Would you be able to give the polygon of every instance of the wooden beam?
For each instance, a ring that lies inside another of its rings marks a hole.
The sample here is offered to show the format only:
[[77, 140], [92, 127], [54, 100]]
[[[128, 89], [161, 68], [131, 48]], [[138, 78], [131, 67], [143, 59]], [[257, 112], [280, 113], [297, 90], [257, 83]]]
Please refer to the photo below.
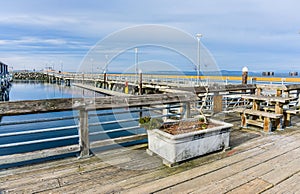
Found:
[[17, 101], [5, 102], [0, 102], [0, 116], [27, 114], [49, 112], [66, 111], [75, 109], [78, 110], [82, 109], [91, 110], [95, 109], [99, 110], [104, 109], [108, 109], [126, 107], [141, 106], [145, 106], [165, 104], [173, 103], [190, 102], [198, 100], [197, 96], [191, 93], [182, 93], [178, 94], [157, 94], [137, 96], [108, 97], [86, 98], [70, 98], [56, 99], [34, 100]]
[[48, 112], [65, 111], [70, 110], [72, 109], [73, 99], [69, 98], [65, 98], [67, 99], [57, 99], [37, 100], [30, 100], [18, 101], [4, 102], [0, 102], [0, 114], [1, 116], [10, 115], [15, 115], [26, 114], [37, 113]]
[[286, 85], [286, 91], [295, 90], [299, 90], [300, 88], [300, 84], [289, 84], [291, 85]]
[[[254, 84], [231, 84], [227, 85], [221, 85], [209, 86], [208, 91], [211, 92], [224, 92], [235, 91], [248, 90], [252, 90], [256, 89], [256, 85]], [[177, 88], [177, 89], [190, 92], [193, 92], [197, 94], [202, 93], [206, 93], [206, 91], [205, 87], [201, 86], [202, 87], [185, 87]]]
[[79, 145], [69, 145], [71, 146], [67, 146], [55, 148], [40, 150], [32, 152], [16, 154], [10, 155], [0, 156], [0, 165], [15, 163], [31, 160], [49, 157], [59, 155], [66, 154], [74, 152], [78, 152], [80, 150]]

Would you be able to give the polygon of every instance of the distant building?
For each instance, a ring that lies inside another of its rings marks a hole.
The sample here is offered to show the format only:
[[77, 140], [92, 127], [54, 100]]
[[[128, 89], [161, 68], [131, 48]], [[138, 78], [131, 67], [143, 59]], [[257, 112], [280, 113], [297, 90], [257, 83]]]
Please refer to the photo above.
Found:
[[8, 65], [4, 64], [5, 63], [0, 62], [0, 75], [3, 76], [8, 74], [9, 73], [8, 70]]
[[274, 76], [274, 72], [262, 72], [262, 76]]
[[298, 76], [298, 72], [289, 72], [289, 76]]

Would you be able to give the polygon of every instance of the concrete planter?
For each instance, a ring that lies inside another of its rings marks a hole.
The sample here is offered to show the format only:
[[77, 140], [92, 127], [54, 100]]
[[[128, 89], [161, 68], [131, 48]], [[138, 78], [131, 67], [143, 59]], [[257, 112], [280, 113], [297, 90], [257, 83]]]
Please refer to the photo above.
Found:
[[220, 126], [215, 127], [203, 130], [196, 131], [182, 134], [174, 135], [164, 132], [158, 129], [147, 130], [148, 136], [148, 148], [147, 152], [150, 154], [154, 153], [158, 155], [163, 158], [163, 163], [170, 166], [179, 162], [202, 155], [212, 152], [229, 148], [229, 142], [230, 130], [233, 125], [228, 123], [210, 119], [209, 122], [214, 123], [220, 125]]

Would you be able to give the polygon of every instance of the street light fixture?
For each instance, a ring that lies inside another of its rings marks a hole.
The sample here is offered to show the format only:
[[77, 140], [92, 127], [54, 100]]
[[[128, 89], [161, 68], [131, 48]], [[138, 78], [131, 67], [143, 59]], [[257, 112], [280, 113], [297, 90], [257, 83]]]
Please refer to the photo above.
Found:
[[200, 39], [202, 36], [202, 34], [198, 34], [200, 33], [196, 34], [197, 42], [198, 40], [197, 55], [197, 83], [199, 86], [200, 80]]

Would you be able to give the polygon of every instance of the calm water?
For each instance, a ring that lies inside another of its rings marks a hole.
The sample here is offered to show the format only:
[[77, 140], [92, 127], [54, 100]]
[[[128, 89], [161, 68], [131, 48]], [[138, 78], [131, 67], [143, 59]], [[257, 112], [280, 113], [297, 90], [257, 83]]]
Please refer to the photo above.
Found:
[[26, 82], [28, 83], [20, 82], [13, 82], [12, 87], [10, 93], [10, 101], [23, 100], [34, 100], [45, 99], [62, 98], [83, 97], [104, 96], [101, 94], [97, 93], [79, 88], [71, 86], [70, 87], [62, 85], [52, 84], [43, 83], [37, 82], [35, 82], [31, 81], [33, 82]]
[[[47, 84], [35, 82], [22, 83], [14, 82], [10, 92], [10, 101], [27, 100], [62, 98], [104, 96], [101, 94], [75, 87], [69, 87], [61, 85], [51, 84]], [[74, 126], [78, 124], [78, 118], [73, 118], [65, 120], [60, 120], [44, 122], [36, 122], [12, 125], [7, 125], [7, 123], [26, 121], [35, 121], [39, 119], [60, 118], [67, 117], [78, 116], [78, 111], [64, 111], [62, 112], [46, 113], [15, 116], [6, 116], [2, 118], [0, 125], [0, 134], [23, 131], [52, 128], [66, 126]], [[34, 134], [4, 137], [0, 137], [0, 145], [7, 144], [14, 144], [19, 142], [30, 141], [53, 138], [76, 135], [78, 134], [78, 129], [75, 127], [68, 130], [63, 130], [52, 132], [38, 133]], [[54, 147], [78, 144], [78, 138], [74, 137], [66, 140], [57, 140], [52, 142], [42, 143], [35, 143], [24, 146], [15, 146], [7, 148], [0, 148], [0, 155], [7, 155], [15, 153], [20, 153], [49, 148]], [[89, 123], [110, 121], [118, 119], [127, 119], [130, 117], [135, 118], [139, 117], [137, 113], [128, 113], [130, 112], [124, 114], [110, 115], [89, 118]], [[138, 122], [134, 122], [129, 122], [115, 123], [96, 126], [90, 126], [89, 128], [90, 132], [126, 127], [136, 126]], [[131, 135], [132, 132], [125, 131], [123, 132], [117, 132], [91, 137], [91, 141], [115, 137], [120, 135]], [[121, 110], [108, 110], [106, 111], [98, 111], [93, 113], [101, 113], [108, 112], [112, 113]], [[142, 130], [138, 130], [133, 133], [140, 133]], [[6, 168], [7, 166], [0, 166], [0, 168]]]

